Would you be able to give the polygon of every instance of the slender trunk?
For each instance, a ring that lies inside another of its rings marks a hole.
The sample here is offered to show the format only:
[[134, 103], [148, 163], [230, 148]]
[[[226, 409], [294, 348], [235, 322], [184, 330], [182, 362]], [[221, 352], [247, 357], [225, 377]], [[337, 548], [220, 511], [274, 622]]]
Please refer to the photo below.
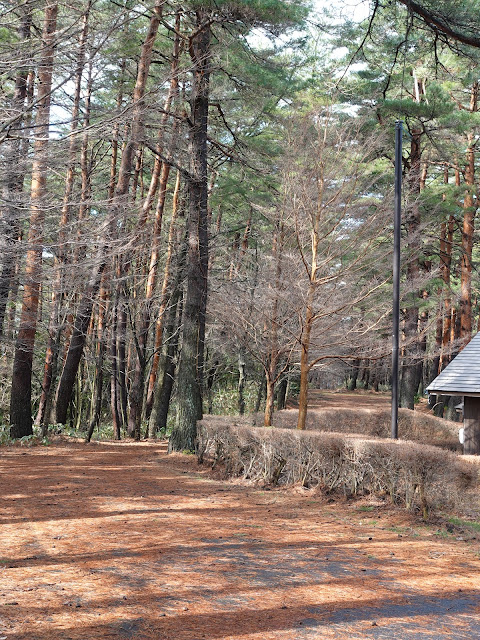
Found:
[[57, 423], [66, 424], [67, 413], [71, 400], [74, 388], [76, 376], [86, 340], [87, 334], [91, 319], [92, 310], [96, 292], [98, 292], [104, 268], [104, 263], [98, 263], [96, 269], [92, 274], [82, 301], [79, 305], [74, 324], [70, 343], [59, 384], [57, 390], [55, 402], [56, 418]]
[[[22, 207], [22, 195], [26, 168], [24, 161], [21, 136], [17, 133], [17, 137], [4, 143], [4, 150], [2, 198], [1, 217], [1, 234], [0, 247], [1, 251], [0, 266], [0, 338], [2, 337], [7, 303], [10, 290], [15, 273], [15, 269], [17, 262], [17, 253], [20, 230], [19, 218]], [[23, 112], [27, 95], [28, 66], [23, 66], [17, 71], [12, 107], [13, 115], [17, 115], [16, 127], [20, 133], [24, 121]], [[32, 14], [31, 6], [25, 5], [19, 29], [19, 38], [21, 42], [27, 44], [31, 36]]]
[[254, 410], [255, 414], [259, 413], [261, 405], [263, 400], [266, 395], [266, 376], [262, 375], [259, 381], [256, 398]]
[[[114, 221], [119, 218], [127, 203], [131, 176], [135, 154], [141, 142], [143, 134], [143, 114], [144, 106], [143, 102], [154, 43], [162, 15], [163, 0], [157, 0], [153, 9], [149, 27], [142, 49], [138, 66], [136, 82], [133, 95], [132, 115], [130, 136], [123, 151], [114, 197], [109, 205], [106, 221], [102, 230], [103, 234], [112, 228]], [[107, 261], [108, 238], [102, 237], [99, 244], [92, 274], [88, 286], [81, 299], [62, 375], [57, 391], [56, 422], [65, 423], [68, 409], [79, 364], [82, 356], [86, 338], [86, 333], [90, 320], [94, 300], [99, 290], [102, 274]]]
[[[450, 283], [452, 258], [453, 240], [455, 224], [455, 218], [451, 215], [448, 222], [445, 251], [445, 254], [442, 259], [442, 268], [441, 266], [442, 277], [445, 287], [444, 310], [444, 320], [441, 355], [439, 366], [439, 371], [443, 370], [452, 358], [452, 346], [454, 339], [454, 329], [455, 321], [453, 317], [454, 310], [451, 297], [451, 287]], [[458, 188], [460, 185], [460, 173], [457, 161], [456, 163], [455, 174], [455, 183]]]
[[[164, 112], [159, 126], [157, 145], [157, 154], [154, 160], [154, 166], [148, 191], [142, 209], [140, 222], [141, 226], [145, 225], [156, 195], [159, 184], [162, 167], [166, 164], [159, 158], [163, 151], [163, 144], [164, 136], [170, 113], [172, 102], [178, 95], [179, 79], [179, 60], [182, 47], [182, 43], [180, 38], [181, 20], [181, 11], [177, 10], [176, 14], [175, 27], [176, 34], [174, 40], [170, 77], [170, 84], [168, 93], [163, 108]], [[173, 138], [175, 138], [175, 131], [178, 126], [178, 119], [175, 117], [173, 125], [174, 129]]]
[[310, 286], [307, 302], [307, 308], [304, 328], [301, 341], [300, 377], [299, 409], [297, 425], [297, 429], [304, 430], [306, 427], [306, 420], [308, 404], [308, 377], [310, 369], [309, 364], [309, 351], [311, 332], [313, 325], [313, 313], [312, 309], [313, 301], [314, 287]]
[[238, 390], [238, 411], [240, 415], [244, 415], [245, 411], [245, 400], [244, 393], [246, 377], [245, 373], [246, 361], [246, 351], [244, 346], [240, 346], [238, 353], [238, 368], [239, 376], [237, 388]]
[[284, 410], [286, 407], [288, 394], [289, 382], [289, 371], [290, 367], [287, 365], [286, 369], [282, 375], [278, 384], [277, 389], [277, 395], [276, 400], [277, 406], [277, 410]]
[[117, 300], [115, 299], [112, 309], [112, 316], [110, 342], [111, 371], [110, 386], [111, 391], [110, 393], [111, 411], [113, 424], [114, 436], [116, 440], [120, 440], [121, 436], [121, 421], [120, 414], [118, 410], [119, 403], [118, 398], [118, 381], [117, 358], [117, 344], [116, 340], [117, 330]]
[[419, 298], [417, 288], [420, 269], [419, 263], [420, 245], [419, 239], [420, 213], [418, 198], [420, 187], [421, 130], [415, 129], [412, 131], [410, 169], [408, 175], [408, 190], [411, 203], [407, 212], [408, 244], [409, 253], [407, 267], [407, 279], [410, 284], [411, 290], [409, 303], [404, 313], [404, 328], [405, 344], [403, 350], [402, 375], [400, 394], [400, 407], [414, 409], [414, 401], [418, 388], [419, 361], [418, 332], [419, 308]]
[[[142, 315], [137, 336], [135, 367], [130, 396], [130, 411], [128, 427], [128, 435], [139, 439], [144, 393], [146, 357], [148, 335], [151, 322], [151, 312], [152, 300], [155, 293], [158, 276], [160, 252], [160, 242], [162, 225], [165, 206], [167, 187], [170, 170], [170, 165], [163, 161], [159, 179], [159, 194], [154, 224], [152, 244], [145, 296], [143, 303]], [[178, 171], [174, 195], [171, 227], [175, 221], [177, 213], [178, 197], [180, 182], [180, 175]], [[171, 143], [168, 155], [173, 153], [176, 140], [177, 121], [175, 120]], [[175, 66], [172, 73], [176, 79], [177, 71]]]
[[[470, 132], [467, 137], [467, 153], [465, 173], [465, 181], [467, 189], [465, 193], [464, 204], [464, 213], [462, 233], [461, 283], [460, 308], [460, 336], [462, 348], [471, 339], [472, 331], [472, 258], [474, 227], [474, 221], [476, 212], [475, 171], [475, 152], [476, 136]], [[477, 112], [477, 103], [479, 84], [475, 83], [472, 89], [471, 95], [470, 112]]]
[[25, 272], [25, 280], [20, 325], [16, 345], [13, 368], [10, 405], [10, 432], [13, 439], [32, 434], [31, 397], [32, 369], [42, 264], [42, 245], [45, 214], [46, 181], [48, 168], [47, 160], [52, 78], [58, 4], [46, 5], [42, 38], [44, 45], [39, 71], [38, 102], [36, 120], [36, 138], [34, 146], [34, 158], [32, 168], [31, 191], [31, 211]]
[[[78, 150], [78, 138], [76, 134], [79, 123], [80, 106], [82, 79], [84, 69], [86, 44], [88, 32], [88, 21], [92, 0], [88, 0], [83, 17], [83, 28], [80, 36], [74, 97], [73, 105], [67, 168], [62, 209], [60, 219], [57, 246], [58, 246], [55, 258], [55, 274], [52, 292], [51, 309], [49, 323], [42, 389], [36, 420], [36, 425], [44, 425], [42, 432], [46, 435], [49, 416], [46, 409], [50, 399], [51, 389], [54, 383], [58, 353], [60, 328], [59, 323], [59, 317], [64, 288], [63, 283], [67, 261], [67, 240], [68, 226], [70, 222], [71, 202], [74, 184]], [[89, 98], [87, 104], [84, 127], [86, 129], [89, 123]], [[91, 94], [91, 76], [88, 82], [87, 94]], [[85, 132], [84, 137], [88, 136]]]
[[[183, 282], [185, 270], [185, 264], [187, 249], [187, 241], [185, 237], [177, 263], [175, 281], [171, 287], [170, 296], [170, 305], [165, 311], [165, 316], [162, 320], [165, 326], [165, 340], [159, 364], [155, 390], [153, 396], [153, 405], [149, 420], [148, 436], [153, 438], [158, 430], [166, 428], [166, 419], [168, 411], [175, 367], [174, 360], [178, 350], [179, 338], [183, 306]], [[171, 381], [166, 381], [165, 376], [171, 376]]]
[[175, 362], [179, 344], [179, 328], [182, 316], [182, 297], [183, 289], [179, 285], [177, 292], [172, 301], [172, 306], [168, 313], [170, 318], [165, 329], [166, 339], [166, 343], [164, 347], [164, 352], [162, 356], [161, 369], [154, 401], [154, 405], [149, 423], [149, 437], [154, 437], [158, 431], [165, 431], [167, 427], [167, 420], [174, 381], [175, 371]]
[[108, 295], [106, 287], [102, 284], [102, 293], [100, 297], [99, 309], [98, 307], [96, 358], [94, 382], [94, 390], [92, 395], [91, 418], [87, 434], [85, 440], [89, 442], [93, 434], [94, 429], [97, 427], [100, 421], [101, 414], [103, 383], [103, 362], [106, 348], [105, 335], [105, 321], [107, 313]]
[[[121, 439], [122, 416], [119, 409], [120, 405], [119, 360], [118, 362], [118, 313], [121, 284], [117, 282], [112, 309], [112, 318], [110, 338], [110, 357], [111, 361], [110, 396], [111, 408], [114, 436], [117, 441]], [[114, 196], [117, 173], [118, 148], [119, 124], [117, 121], [114, 126], [112, 137], [112, 151], [110, 163], [110, 175], [108, 191], [108, 201], [111, 202]], [[119, 89], [117, 97], [117, 109], [120, 110], [122, 105], [124, 80], [127, 59], [123, 58], [120, 65], [120, 78]], [[111, 228], [110, 235], [114, 236], [114, 230]], [[115, 270], [116, 264], [111, 268], [118, 274]]]
[[207, 168], [207, 147], [211, 30], [208, 12], [199, 8], [196, 13], [197, 19], [197, 28], [190, 40], [190, 55], [193, 66], [193, 79], [192, 84], [189, 145], [190, 169], [189, 190], [188, 238], [187, 287], [183, 321], [182, 348], [178, 374], [179, 388], [183, 390], [178, 400], [176, 422], [169, 444], [169, 451], [186, 450], [194, 450], [197, 428], [197, 420], [202, 418], [202, 390], [204, 371], [204, 346], [208, 272], [208, 191]]
[[127, 376], [126, 374], [127, 370], [126, 345], [127, 324], [126, 297], [124, 287], [122, 284], [120, 295], [118, 314], [117, 336], [118, 376], [118, 395], [119, 405], [118, 409], [123, 427], [126, 428], [128, 422], [127, 407], [128, 403]]
[[274, 407], [274, 397], [275, 381], [267, 374], [265, 381], [266, 383], [266, 395], [264, 417], [264, 426], [268, 427], [272, 426]]
[[[208, 369], [206, 376], [207, 407], [207, 413], [212, 415], [213, 411], [213, 390], [216, 379], [217, 370], [218, 368], [219, 362], [217, 359]], [[208, 360], [208, 354], [207, 356], [207, 362]]]
[[275, 262], [275, 272], [274, 281], [272, 289], [273, 293], [273, 297], [270, 324], [270, 342], [267, 366], [265, 370], [266, 378], [266, 401], [264, 417], [264, 426], [272, 426], [274, 400], [275, 384], [278, 378], [277, 369], [280, 355], [278, 335], [279, 309], [279, 291], [282, 274], [282, 258], [284, 235], [284, 226], [283, 221], [277, 222], [273, 240], [273, 254]]
[[149, 419], [153, 404], [154, 391], [159, 363], [161, 346], [163, 337], [164, 318], [170, 293], [171, 281], [171, 265], [175, 241], [176, 222], [179, 211], [180, 172], [177, 172], [177, 176], [173, 198], [172, 215], [170, 222], [167, 250], [162, 288], [160, 299], [160, 305], [155, 328], [154, 351], [151, 370], [150, 371], [145, 412], [147, 419]]
[[310, 343], [314, 320], [314, 312], [313, 307], [315, 294], [317, 283], [317, 262], [319, 239], [319, 228], [322, 209], [323, 187], [323, 180], [320, 180], [317, 210], [314, 225], [312, 231], [312, 252], [306, 306], [305, 319], [302, 333], [300, 341], [301, 354], [300, 359], [300, 378], [299, 409], [297, 425], [297, 429], [304, 430], [306, 426], [306, 420], [308, 404], [308, 378], [310, 369], [309, 358]]

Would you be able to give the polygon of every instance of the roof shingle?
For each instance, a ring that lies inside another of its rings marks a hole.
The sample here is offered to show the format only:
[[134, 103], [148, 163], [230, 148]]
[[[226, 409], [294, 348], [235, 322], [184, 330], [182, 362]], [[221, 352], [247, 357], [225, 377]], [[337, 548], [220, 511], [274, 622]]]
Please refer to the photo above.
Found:
[[464, 348], [430, 384], [427, 388], [428, 392], [433, 394], [442, 392], [446, 394], [457, 394], [480, 395], [480, 331], [472, 339]]

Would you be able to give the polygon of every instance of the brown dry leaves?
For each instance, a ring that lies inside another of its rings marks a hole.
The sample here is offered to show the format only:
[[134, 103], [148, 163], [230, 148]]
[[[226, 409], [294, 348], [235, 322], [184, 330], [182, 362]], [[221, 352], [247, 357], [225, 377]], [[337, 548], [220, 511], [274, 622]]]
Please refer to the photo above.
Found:
[[479, 600], [479, 540], [457, 540], [459, 533], [416, 524], [408, 515], [385, 507], [382, 503], [330, 502], [314, 492], [297, 488], [270, 491], [222, 481], [196, 465], [194, 458], [178, 455], [166, 457], [164, 445], [143, 443], [59, 444], [49, 447], [2, 449], [1, 471], [0, 574], [0, 638], [11, 640], [87, 640], [97, 638], [134, 638], [138, 640], [300, 640], [307, 638], [444, 639], [480, 636]]

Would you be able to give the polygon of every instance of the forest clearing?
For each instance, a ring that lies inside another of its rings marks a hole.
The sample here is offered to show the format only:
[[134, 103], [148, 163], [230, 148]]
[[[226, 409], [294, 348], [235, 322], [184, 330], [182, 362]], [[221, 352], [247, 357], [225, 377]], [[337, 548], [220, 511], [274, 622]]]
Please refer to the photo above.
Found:
[[193, 456], [166, 453], [166, 443], [95, 442], [88, 445], [63, 438], [48, 447], [9, 447], [2, 452], [0, 489], [2, 493], [0, 591], [0, 637], [10, 640], [91, 640], [98, 638], [149, 640], [299, 640], [308, 639], [470, 640], [480, 634], [478, 587], [480, 579], [480, 530], [435, 519], [428, 523], [375, 497], [352, 500], [329, 497], [313, 489], [261, 487], [224, 479], [207, 466], [199, 466]]

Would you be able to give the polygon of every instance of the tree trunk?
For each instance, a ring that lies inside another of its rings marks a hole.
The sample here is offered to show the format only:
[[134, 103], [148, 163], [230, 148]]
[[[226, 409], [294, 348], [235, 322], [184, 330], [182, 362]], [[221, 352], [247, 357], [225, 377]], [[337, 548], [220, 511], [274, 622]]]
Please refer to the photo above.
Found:
[[[134, 88], [130, 137], [126, 143], [122, 155], [114, 197], [109, 206], [107, 217], [103, 230], [103, 234], [112, 228], [114, 222], [119, 216], [126, 205], [135, 154], [143, 136], [143, 102], [154, 43], [162, 15], [164, 0], [156, 0], [153, 10], [145, 40], [143, 44], [137, 71], [136, 83]], [[100, 287], [101, 277], [106, 264], [108, 243], [107, 238], [101, 237], [94, 268], [89, 281], [89, 285], [80, 302], [72, 336], [56, 397], [57, 401], [56, 412], [57, 422], [65, 423], [67, 415], [67, 410], [73, 391], [73, 387], [86, 340], [86, 330], [89, 324], [94, 300]]]
[[438, 372], [442, 371], [451, 359], [452, 329], [452, 314], [451, 287], [450, 283], [452, 255], [454, 226], [455, 222], [455, 217], [450, 215], [447, 230], [447, 237], [445, 249], [445, 253], [442, 260], [442, 278], [445, 286], [444, 305], [444, 320], [443, 327], [442, 346]]
[[263, 400], [266, 395], [266, 378], [263, 374], [259, 381], [256, 398], [254, 412], [255, 414], [259, 413]]
[[114, 437], [117, 441], [121, 439], [121, 417], [118, 409], [119, 405], [118, 394], [118, 380], [117, 357], [117, 300], [115, 299], [112, 308], [112, 319], [111, 324], [110, 347], [111, 372], [110, 383], [110, 398]]
[[37, 103], [36, 127], [35, 131], [37, 137], [34, 144], [34, 158], [32, 167], [31, 190], [31, 211], [25, 274], [25, 280], [21, 316], [15, 351], [11, 388], [10, 411], [11, 437], [18, 438], [32, 433], [31, 398], [32, 367], [36, 328], [42, 263], [42, 251], [43, 229], [45, 216], [44, 201], [46, 194], [47, 160], [52, 78], [56, 27], [58, 8], [57, 4], [46, 5], [42, 38], [44, 45], [42, 59], [40, 63], [38, 77], [39, 81]]
[[420, 352], [418, 342], [419, 301], [418, 290], [420, 243], [419, 235], [420, 219], [420, 211], [418, 201], [420, 190], [421, 130], [415, 128], [412, 132], [410, 162], [410, 167], [408, 175], [408, 191], [411, 201], [407, 211], [408, 247], [407, 280], [412, 290], [409, 296], [409, 305], [404, 313], [404, 329], [405, 343], [403, 349], [402, 375], [400, 390], [400, 406], [406, 408], [413, 409], [416, 394], [418, 390]]
[[189, 141], [190, 173], [188, 188], [189, 194], [187, 288], [183, 319], [182, 347], [178, 375], [178, 383], [181, 390], [178, 400], [176, 423], [169, 442], [169, 451], [194, 450], [197, 430], [197, 422], [202, 416], [202, 390], [204, 371], [204, 345], [208, 274], [208, 192], [207, 169], [207, 138], [209, 91], [211, 30], [208, 11], [197, 9], [196, 30], [190, 40], [190, 55], [193, 66], [192, 92], [190, 101], [191, 111], [191, 121]]
[[[36, 425], [43, 425], [42, 432], [46, 435], [48, 425], [49, 415], [46, 410], [50, 402], [51, 389], [54, 383], [58, 353], [60, 328], [58, 323], [63, 292], [65, 272], [67, 261], [67, 233], [70, 220], [71, 201], [73, 191], [78, 150], [78, 139], [76, 134], [79, 122], [81, 92], [85, 58], [85, 53], [88, 30], [88, 21], [92, 0], [88, 0], [83, 17], [83, 27], [80, 37], [72, 115], [67, 168], [62, 208], [59, 227], [57, 244], [58, 248], [55, 258], [55, 276], [53, 285], [49, 325], [41, 395], [36, 420]], [[90, 96], [92, 85], [91, 78], [89, 78], [86, 105], [84, 126], [86, 130], [89, 124]]]
[[264, 417], [264, 427], [272, 427], [274, 408], [274, 398], [275, 382], [267, 373], [266, 380], [266, 395]]
[[281, 377], [278, 385], [277, 386], [277, 395], [276, 400], [277, 410], [285, 410], [287, 402], [288, 386], [288, 368]]
[[[147, 343], [151, 320], [151, 312], [152, 300], [155, 293], [158, 276], [161, 232], [166, 198], [167, 187], [170, 170], [170, 165], [166, 161], [162, 163], [159, 178], [155, 177], [155, 168], [148, 194], [153, 191], [153, 182], [159, 182], [159, 194], [154, 224], [152, 244], [146, 288], [140, 324], [137, 336], [135, 366], [130, 395], [130, 412], [128, 426], [128, 435], [137, 439], [140, 437], [140, 427], [143, 405], [145, 382], [145, 374]], [[175, 41], [171, 77], [170, 89], [165, 108], [167, 114], [172, 98], [178, 93], [178, 60], [180, 44], [180, 38], [176, 36]], [[174, 119], [173, 132], [167, 156], [169, 157], [173, 154], [176, 143], [176, 131], [178, 127], [178, 120]], [[173, 203], [172, 222], [176, 217], [177, 213], [179, 182], [180, 177], [178, 174]], [[177, 11], [177, 22], [179, 28], [179, 16]], [[166, 120], [161, 125], [166, 126]], [[144, 216], [146, 206], [144, 205]]]
[[102, 284], [102, 293], [98, 310], [97, 333], [97, 343], [96, 347], [97, 353], [95, 368], [95, 373], [92, 398], [91, 417], [87, 434], [85, 440], [89, 442], [93, 434], [94, 430], [99, 424], [101, 416], [102, 397], [103, 385], [103, 363], [105, 352], [105, 320], [107, 313], [107, 291]]
[[[460, 310], [460, 338], [462, 347], [470, 341], [472, 334], [472, 258], [474, 227], [474, 221], [476, 210], [475, 199], [475, 153], [476, 137], [473, 133], [469, 133], [467, 139], [467, 159], [465, 171], [465, 181], [467, 188], [464, 200], [464, 213], [462, 233], [461, 283]], [[477, 112], [477, 103], [479, 84], [475, 83], [472, 89], [471, 95], [470, 112]]]
[[179, 212], [180, 172], [177, 170], [177, 175], [174, 193], [173, 195], [172, 216], [170, 221], [166, 260], [165, 259], [164, 275], [160, 300], [160, 304], [155, 329], [154, 350], [152, 364], [149, 377], [145, 413], [148, 420], [153, 406], [155, 386], [160, 357], [163, 335], [163, 330], [166, 310], [170, 293], [171, 283], [171, 265], [175, 243], [175, 234], [177, 217]]
[[169, 311], [169, 317], [165, 328], [166, 342], [161, 364], [161, 374], [159, 377], [154, 401], [154, 405], [149, 422], [149, 430], [148, 434], [151, 438], [155, 437], [158, 431], [166, 432], [168, 414], [174, 381], [175, 367], [175, 360], [179, 344], [179, 333], [178, 329], [182, 318], [182, 295], [183, 291], [180, 282], [172, 299], [172, 305]]
[[239, 415], [244, 415], [245, 411], [245, 400], [244, 393], [246, 376], [245, 373], [246, 361], [245, 363], [246, 357], [245, 348], [242, 346], [240, 346], [238, 354], [238, 368], [239, 376], [237, 388], [238, 390], [238, 409]]
[[301, 349], [300, 374], [299, 410], [298, 414], [297, 429], [304, 430], [306, 427], [306, 420], [308, 404], [308, 377], [310, 369], [309, 364], [309, 352], [311, 332], [313, 325], [313, 299], [315, 288], [314, 283], [310, 283], [307, 299], [307, 305], [305, 322], [300, 343]]
[[92, 274], [83, 298], [80, 304], [76, 315], [69, 347], [63, 369], [61, 378], [57, 390], [55, 404], [57, 423], [65, 424], [67, 419], [67, 413], [72, 397], [76, 376], [83, 352], [91, 317], [95, 296], [99, 289], [105, 263], [99, 261], [96, 271]]
[[[1, 252], [0, 275], [0, 338], [2, 337], [7, 303], [17, 261], [17, 246], [20, 234], [19, 218], [22, 207], [22, 196], [25, 173], [25, 168], [21, 137], [17, 134], [17, 138], [5, 141], [3, 153], [4, 157], [3, 166], [4, 180], [2, 190], [1, 227], [2, 237], [0, 241]], [[12, 108], [13, 115], [17, 115], [16, 128], [21, 130], [24, 119], [23, 114], [27, 92], [28, 67], [23, 67], [18, 70], [16, 77]], [[30, 38], [32, 21], [32, 9], [27, 4], [23, 10], [19, 33], [20, 42], [27, 44]]]

